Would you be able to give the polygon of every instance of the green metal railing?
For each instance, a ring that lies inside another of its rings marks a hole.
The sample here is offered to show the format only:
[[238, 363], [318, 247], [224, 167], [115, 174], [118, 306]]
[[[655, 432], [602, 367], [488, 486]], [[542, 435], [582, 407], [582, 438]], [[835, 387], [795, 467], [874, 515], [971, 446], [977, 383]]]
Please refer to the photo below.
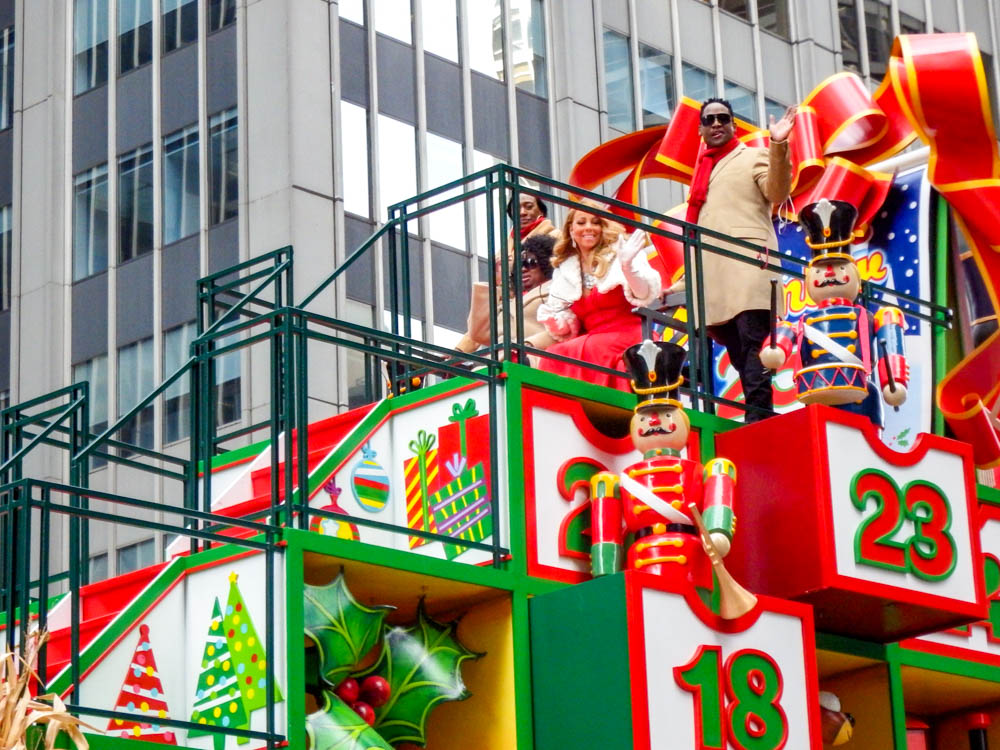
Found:
[[[492, 466], [498, 466], [503, 360], [527, 362], [528, 355], [565, 361], [619, 378], [625, 374], [534, 349], [525, 344], [523, 312], [515, 302], [523, 292], [520, 274], [513, 272], [505, 243], [512, 233], [514, 258], [520, 258], [521, 240], [505, 213], [509, 201], [518, 206], [520, 195], [532, 195], [559, 206], [571, 207], [576, 196], [585, 196], [630, 213], [628, 218], [594, 208], [592, 212], [628, 227], [682, 243], [693, 308], [685, 326], [692, 353], [691, 380], [683, 389], [695, 407], [710, 413], [719, 403], [743, 407], [712, 392], [711, 346], [700, 320], [705, 320], [702, 254], [714, 253], [743, 262], [755, 262], [730, 248], [758, 251], [754, 245], [514, 167], [499, 164], [390, 206], [387, 221], [297, 304], [292, 283], [293, 248], [282, 248], [202, 278], [198, 281], [197, 333], [186, 361], [117, 421], [95, 435], [89, 430], [89, 385], [81, 383], [0, 411], [0, 539], [13, 554], [0, 555], [0, 610], [6, 614], [6, 639], [11, 648], [24, 639], [29, 609], [37, 605], [39, 624], [46, 625], [49, 596], [57, 582], [66, 580], [70, 592], [72, 653], [79, 654], [80, 587], [87, 582], [89, 522], [125, 524], [187, 538], [192, 552], [218, 544], [240, 545], [268, 555], [267, 633], [270, 640], [275, 620], [271, 577], [283, 526], [309, 527], [311, 518], [326, 518], [486, 551], [495, 567], [503, 566], [511, 550], [502, 547], [498, 530], [488, 543], [471, 542], [361, 517], [309, 508], [309, 496], [320, 489], [308, 466], [309, 351], [318, 346], [363, 354], [366, 392], [377, 398], [382, 391], [379, 363], [394, 363], [398, 379], [429, 375], [464, 378], [488, 388]], [[471, 218], [473, 201], [485, 201], [486, 268], [500, 268], [500, 285], [488, 284], [492, 310], [489, 345], [470, 355], [412, 337], [413, 288], [410, 265], [410, 223], [459, 204]], [[226, 446], [254, 437], [270, 444], [270, 497], [267, 506], [238, 520], [212, 511], [212, 460]], [[267, 417], [256, 422], [219, 427], [216, 417], [218, 394], [215, 372], [221, 356], [266, 348], [270, 378]], [[315, 310], [317, 297], [344, 278], [361, 259], [386, 252], [388, 328], [361, 325]], [[117, 438], [133, 419], [186, 377], [189, 386], [190, 454], [181, 458]], [[184, 501], [178, 506], [89, 489], [91, 461], [98, 458], [175, 483]], [[65, 454], [67, 485], [25, 478], [25, 463], [43, 449]], [[51, 570], [49, 526], [54, 515], [68, 518], [67, 570]], [[951, 326], [948, 308], [892, 291], [915, 308], [906, 312], [938, 326]], [[802, 260], [772, 252], [763, 268], [801, 277]], [[276, 747], [282, 741], [274, 725], [273, 705], [269, 704], [267, 732], [244, 735]], [[489, 492], [493, 518], [500, 518], [500, 472], [492, 471]], [[128, 514], [135, 509], [163, 514], [169, 521], [144, 520]], [[91, 500], [109, 504], [118, 512], [92, 510]], [[79, 661], [73, 656], [72, 685], [79, 685]], [[81, 712], [103, 717], [114, 713], [81, 708]], [[176, 721], [165, 725], [183, 727], [188, 723]], [[656, 311], [639, 311], [652, 319]]]

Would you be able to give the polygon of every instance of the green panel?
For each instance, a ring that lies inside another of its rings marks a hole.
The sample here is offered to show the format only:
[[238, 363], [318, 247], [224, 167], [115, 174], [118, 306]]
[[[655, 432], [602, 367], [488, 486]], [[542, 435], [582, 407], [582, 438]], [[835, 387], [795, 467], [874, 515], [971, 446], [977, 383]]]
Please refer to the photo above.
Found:
[[535, 597], [530, 602], [531, 655], [536, 748], [572, 748], [576, 750], [630, 750], [633, 746], [625, 577], [619, 573]]

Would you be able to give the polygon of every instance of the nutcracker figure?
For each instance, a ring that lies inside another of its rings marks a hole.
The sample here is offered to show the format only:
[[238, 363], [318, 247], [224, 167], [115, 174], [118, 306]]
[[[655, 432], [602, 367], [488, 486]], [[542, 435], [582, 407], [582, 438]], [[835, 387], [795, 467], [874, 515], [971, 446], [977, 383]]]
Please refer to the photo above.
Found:
[[691, 426], [677, 395], [686, 351], [675, 343], [646, 341], [627, 350], [623, 356], [633, 376], [632, 386], [639, 398], [631, 423], [631, 437], [636, 449], [642, 453], [642, 460], [625, 468], [622, 474], [598, 473], [592, 479], [592, 571], [595, 577], [620, 571], [626, 533], [633, 538], [623, 567], [649, 572], [704, 589], [711, 589], [713, 567], [692, 516], [697, 510], [719, 555], [728, 554], [735, 525], [732, 503], [735, 485], [735, 470], [731, 461], [716, 457], [704, 467], [680, 454], [688, 439]]
[[[881, 307], [873, 314], [856, 302], [860, 289], [860, 273], [847, 247], [852, 242], [857, 210], [849, 202], [823, 199], [803, 207], [798, 217], [807, 233], [806, 241], [814, 254], [805, 273], [806, 292], [815, 306], [806, 309], [796, 322], [777, 321], [773, 336], [765, 340], [760, 356], [765, 367], [775, 370], [784, 364], [796, 345], [800, 361], [795, 373], [799, 401], [805, 404], [822, 403], [866, 416], [880, 429], [883, 425], [882, 400], [894, 408], [905, 402], [908, 372], [903, 339], [905, 324], [902, 313], [896, 307]], [[876, 361], [881, 392], [871, 378]]]

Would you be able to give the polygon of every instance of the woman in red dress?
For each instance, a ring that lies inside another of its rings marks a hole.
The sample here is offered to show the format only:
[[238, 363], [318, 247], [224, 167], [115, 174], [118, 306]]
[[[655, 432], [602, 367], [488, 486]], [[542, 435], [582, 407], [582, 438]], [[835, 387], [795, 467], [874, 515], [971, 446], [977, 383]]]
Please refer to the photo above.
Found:
[[[660, 275], [650, 266], [643, 248], [647, 244], [645, 232], [637, 232], [626, 238], [622, 226], [579, 208], [568, 211], [561, 238], [555, 246], [552, 258], [554, 269], [547, 302], [539, 307], [538, 318], [557, 342], [548, 348], [548, 352], [626, 372], [621, 356], [627, 347], [641, 342], [641, 319], [631, 312], [634, 307], [648, 305], [661, 294]], [[562, 375], [616, 388], [630, 392], [629, 381], [586, 368], [542, 357], [539, 369]], [[581, 205], [593, 208], [604, 208], [593, 201], [584, 200]]]

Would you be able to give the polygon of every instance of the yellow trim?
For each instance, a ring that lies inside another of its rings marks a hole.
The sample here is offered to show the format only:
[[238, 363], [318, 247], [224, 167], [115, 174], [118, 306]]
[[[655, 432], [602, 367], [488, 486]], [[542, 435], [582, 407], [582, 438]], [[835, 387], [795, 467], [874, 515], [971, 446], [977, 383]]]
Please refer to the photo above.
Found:
[[802, 368], [795, 374], [797, 376], [803, 373], [816, 371], [830, 368], [830, 367], [855, 369], [864, 371], [865, 369], [862, 365], [858, 365], [851, 363], [834, 363], [836, 364], [820, 365], [816, 365]]
[[992, 173], [994, 178], [1000, 177], [1000, 163], [997, 158], [996, 135], [992, 118], [986, 115], [991, 112], [992, 108], [989, 97], [989, 92], [984, 69], [980, 52], [974, 34], [968, 33], [967, 37], [973, 62], [974, 71], [977, 81], [980, 100], [980, 110], [993, 152], [993, 168]]
[[[989, 275], [984, 267], [982, 258], [977, 245], [965, 221], [957, 211], [950, 212], [963, 235], [973, 255], [974, 260], [979, 271], [983, 279], [989, 279]], [[997, 290], [992, 283], [986, 283], [985, 286], [990, 299], [991, 305], [994, 310], [1000, 309], [1000, 300], [998, 300]], [[967, 357], [962, 360], [952, 368], [951, 373], [957, 372], [968, 357], [971, 357], [971, 353]]]
[[[660, 386], [656, 386], [649, 388], [639, 388], [634, 380], [630, 381], [633, 391], [638, 395], [646, 395], [660, 393], [675, 389], [681, 386], [683, 382], [683, 376], [680, 376], [677, 381], [671, 384], [667, 384]], [[655, 380], [655, 372], [650, 372], [650, 380]]]
[[646, 559], [641, 559], [635, 560], [635, 565], [636, 569], [640, 569], [645, 566], [655, 564], [667, 562], [673, 562], [683, 565], [687, 564], [687, 558], [684, 554], [677, 556], [663, 556]]
[[828, 315], [807, 318], [806, 321], [809, 324], [831, 320], [841, 319], [856, 320], [858, 315], [854, 312], [850, 312], [848, 313], [832, 313]]
[[673, 485], [651, 486], [649, 489], [655, 493], [666, 492], [674, 494], [682, 494], [684, 490], [683, 485], [677, 484]]
[[653, 467], [640, 469], [630, 469], [625, 472], [630, 478], [634, 478], [651, 474], [666, 472], [679, 473], [683, 471], [683, 467], [679, 464], [673, 464], [675, 465]]
[[[853, 386], [825, 386], [821, 388], [814, 388], [803, 391], [798, 394], [800, 398], [809, 394], [837, 390], [853, 391], [864, 395], [867, 394], [867, 388], [860, 388]], [[863, 398], [857, 400], [860, 402]]]
[[684, 174], [690, 177], [693, 176], [694, 169], [675, 160], [658, 153], [656, 153], [655, 160]]
[[641, 401], [634, 407], [633, 411], [637, 413], [641, 410], [659, 406], [672, 406], [682, 411], [683, 411], [683, 405], [680, 401], [673, 399], [662, 399], [649, 399]]
[[997, 186], [997, 177], [958, 181], [934, 187], [938, 192], [947, 193], [970, 189], [988, 188]]
[[863, 118], [872, 115], [877, 115], [883, 117], [883, 125], [876, 135], [860, 143], [853, 146], [852, 150], [858, 150], [875, 144], [885, 135], [889, 128], [888, 119], [882, 111], [874, 108], [866, 108], [855, 113], [837, 127], [823, 145], [823, 152], [825, 153], [829, 151], [836, 140], [847, 128], [853, 125]]
[[637, 554], [651, 548], [666, 546], [672, 546], [679, 547], [683, 546], [683, 540], [674, 538], [670, 538], [654, 542], [639, 542], [634, 545], [634, 549]]
[[[814, 359], [824, 354], [830, 353], [824, 349], [817, 349], [812, 351], [812, 356]], [[853, 353], [857, 350], [855, 344], [851, 344], [846, 347], [847, 351]]]
[[810, 102], [821, 93], [834, 81], [841, 78], [854, 76], [857, 77], [856, 73], [845, 71], [833, 75], [823, 81], [809, 93], [800, 106], [800, 109], [807, 107], [815, 112], [815, 108], [810, 105]]
[[[824, 253], [811, 259], [806, 267], [812, 267], [814, 263], [834, 259], [841, 259], [849, 261], [854, 261], [853, 255], [845, 253]], [[826, 243], [818, 245], [808, 245], [813, 249], [824, 249], [828, 247], [838, 247], [850, 244], [854, 238], [838, 243]]]

